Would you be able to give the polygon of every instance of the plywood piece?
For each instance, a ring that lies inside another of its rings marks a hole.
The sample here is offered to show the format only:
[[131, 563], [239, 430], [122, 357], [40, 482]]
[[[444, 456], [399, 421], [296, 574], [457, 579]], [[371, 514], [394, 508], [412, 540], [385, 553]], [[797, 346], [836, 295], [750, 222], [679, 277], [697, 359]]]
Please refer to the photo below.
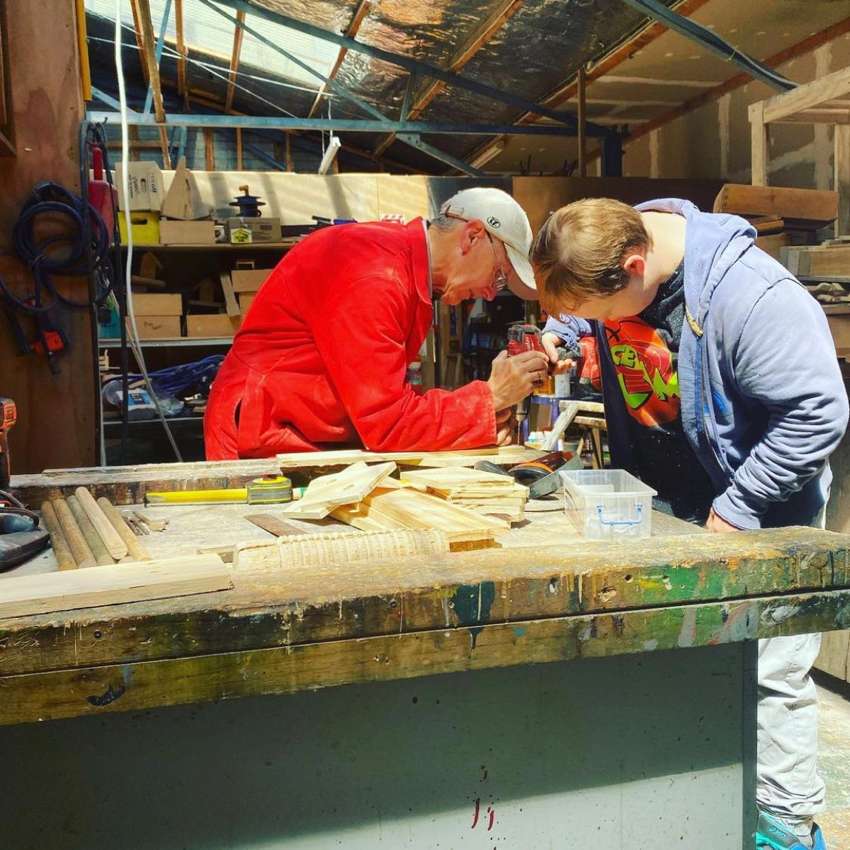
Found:
[[[177, 293], [133, 293], [133, 304], [134, 312], [137, 317], [146, 316], [180, 316], [182, 312], [182, 296]], [[134, 276], [134, 283], [139, 279]]]
[[400, 465], [428, 467], [472, 466], [482, 460], [489, 460], [497, 464], [509, 465], [537, 459], [543, 456], [544, 452], [519, 446], [510, 446], [501, 448], [489, 447], [456, 451], [436, 452], [384, 452], [378, 453], [355, 449], [346, 449], [304, 453], [289, 453], [276, 455], [276, 460], [282, 470], [311, 467], [348, 465], [359, 461], [368, 462], [379, 462], [394, 461]]
[[384, 174], [376, 176], [377, 190], [377, 202], [379, 217], [390, 216], [401, 216], [406, 222], [418, 217], [427, 219], [431, 214], [428, 184], [428, 177], [421, 175], [389, 175]]
[[423, 555], [435, 555], [449, 553], [449, 541], [442, 532], [432, 529], [359, 533], [350, 528], [340, 532], [284, 536], [273, 542], [237, 544], [234, 553], [234, 569], [249, 570], [272, 568], [305, 567], [317, 568], [335, 564], [344, 565], [359, 561], [391, 560], [397, 563], [402, 559]]
[[489, 496], [502, 497], [511, 495], [521, 497], [528, 495], [528, 488], [515, 482], [512, 477], [463, 467], [453, 468], [420, 469], [403, 471], [400, 475], [401, 482], [445, 496], [462, 496], [484, 498]]
[[347, 504], [356, 504], [365, 499], [377, 485], [389, 476], [396, 468], [396, 464], [392, 461], [370, 466], [363, 462], [357, 462], [341, 472], [319, 477], [311, 481], [301, 499], [290, 504], [282, 509], [282, 513], [304, 519], [322, 519], [328, 516], [334, 507]]
[[837, 193], [832, 191], [781, 187], [755, 186], [740, 184], [727, 184], [722, 187], [715, 200], [713, 208], [714, 213], [724, 212], [746, 215], [769, 215], [783, 218], [788, 222], [809, 222], [813, 224], [825, 224], [834, 220], [838, 212], [838, 200]]
[[60, 572], [0, 579], [0, 619], [173, 597], [232, 589], [231, 573], [218, 556], [212, 555], [193, 555], [136, 564], [120, 564], [95, 569]]
[[162, 215], [168, 218], [182, 220], [189, 220], [202, 219], [210, 215], [211, 210], [201, 202], [198, 192], [194, 175], [186, 166], [186, 157], [181, 157], [173, 174], [169, 188], [162, 203]]
[[437, 529], [445, 533], [450, 542], [465, 542], [492, 539], [495, 534], [509, 529], [509, 524], [457, 506], [437, 497], [409, 488], [378, 488], [355, 509], [349, 510], [344, 506], [333, 511], [332, 515], [337, 519], [365, 530], [384, 529]]

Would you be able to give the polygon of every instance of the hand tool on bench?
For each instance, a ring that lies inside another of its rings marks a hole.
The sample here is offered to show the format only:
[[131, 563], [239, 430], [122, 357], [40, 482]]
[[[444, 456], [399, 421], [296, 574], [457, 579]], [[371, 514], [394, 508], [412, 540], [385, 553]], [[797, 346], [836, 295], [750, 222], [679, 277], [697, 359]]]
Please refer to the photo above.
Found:
[[175, 505], [186, 504], [227, 503], [270, 504], [292, 501], [292, 485], [289, 479], [281, 475], [272, 475], [255, 479], [244, 488], [150, 492], [145, 493], [145, 504], [170, 504]]
[[565, 453], [558, 451], [554, 451], [536, 460], [521, 463], [506, 470], [488, 461], [479, 461], [474, 468], [483, 471], [498, 473], [512, 477], [516, 482], [529, 488], [529, 497], [534, 500], [559, 492], [562, 486], [559, 470], [566, 465], [578, 462], [576, 456], [565, 457]]

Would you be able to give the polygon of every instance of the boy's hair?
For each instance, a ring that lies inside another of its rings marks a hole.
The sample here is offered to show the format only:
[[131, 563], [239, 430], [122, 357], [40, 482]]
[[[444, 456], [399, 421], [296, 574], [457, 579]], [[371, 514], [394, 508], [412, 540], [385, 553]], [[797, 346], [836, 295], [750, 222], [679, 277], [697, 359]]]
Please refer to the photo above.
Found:
[[573, 202], [552, 213], [540, 229], [533, 243], [530, 256], [534, 269], [541, 301], [548, 312], [557, 311], [559, 305], [576, 304], [588, 297], [611, 295], [627, 286], [629, 276], [620, 265], [625, 254], [633, 248], [651, 248], [651, 239], [638, 212], [627, 204], [608, 198], [591, 198]]

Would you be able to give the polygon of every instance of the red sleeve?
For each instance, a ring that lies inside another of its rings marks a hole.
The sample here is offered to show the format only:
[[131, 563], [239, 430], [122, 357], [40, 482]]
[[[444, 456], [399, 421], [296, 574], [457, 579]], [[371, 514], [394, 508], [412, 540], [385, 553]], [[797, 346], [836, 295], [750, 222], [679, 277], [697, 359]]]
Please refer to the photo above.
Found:
[[492, 395], [485, 381], [475, 381], [454, 391], [434, 389], [418, 395], [406, 381], [407, 360], [406, 347], [411, 311], [408, 288], [394, 277], [371, 276], [367, 278], [338, 281], [321, 305], [314, 304], [312, 332], [329, 376], [366, 449], [374, 451], [437, 450], [462, 449], [496, 444], [496, 429]]

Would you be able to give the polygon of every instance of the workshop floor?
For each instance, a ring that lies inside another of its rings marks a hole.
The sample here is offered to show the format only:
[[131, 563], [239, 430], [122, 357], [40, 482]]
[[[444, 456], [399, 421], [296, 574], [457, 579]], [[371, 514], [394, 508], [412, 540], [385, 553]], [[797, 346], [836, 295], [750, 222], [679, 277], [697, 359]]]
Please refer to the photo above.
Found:
[[819, 724], [820, 746], [819, 760], [821, 771], [827, 786], [826, 809], [817, 818], [826, 838], [828, 850], [850, 850], [850, 685], [843, 685], [836, 679], [824, 674], [817, 674], [820, 703], [820, 717]]

